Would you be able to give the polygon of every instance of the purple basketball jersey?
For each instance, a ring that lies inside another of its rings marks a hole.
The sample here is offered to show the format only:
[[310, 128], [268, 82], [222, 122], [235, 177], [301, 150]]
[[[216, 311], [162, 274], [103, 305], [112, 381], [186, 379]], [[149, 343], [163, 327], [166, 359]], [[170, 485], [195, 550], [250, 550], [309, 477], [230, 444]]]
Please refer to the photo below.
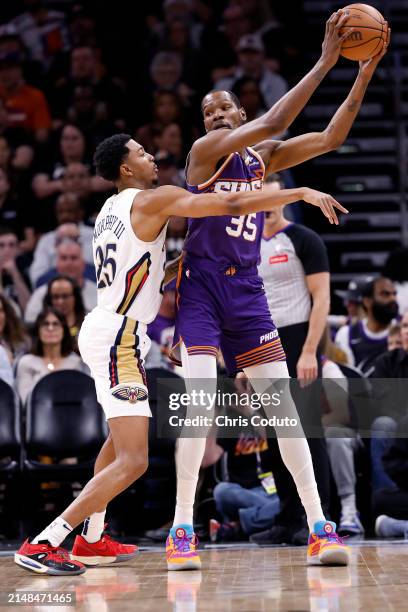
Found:
[[[264, 223], [264, 212], [258, 212], [237, 217], [225, 216], [189, 219], [189, 229], [184, 248], [188, 253], [200, 258], [208, 259], [223, 265], [234, 264], [238, 266], [247, 267], [258, 264], [260, 256], [260, 246]], [[246, 148], [244, 159], [238, 152], [230, 154], [214, 175], [203, 184], [195, 186], [187, 183], [187, 187], [190, 192], [197, 193], [262, 189], [265, 168], [262, 160], [258, 153], [250, 148]], [[198, 198], [197, 206], [201, 205]]]

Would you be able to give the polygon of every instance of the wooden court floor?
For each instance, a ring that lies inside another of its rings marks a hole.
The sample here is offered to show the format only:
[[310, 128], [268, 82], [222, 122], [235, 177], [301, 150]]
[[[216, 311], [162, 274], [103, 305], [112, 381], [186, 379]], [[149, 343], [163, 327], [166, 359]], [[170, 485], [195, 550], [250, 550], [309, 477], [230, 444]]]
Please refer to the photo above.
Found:
[[[76, 593], [76, 608], [65, 606], [51, 607], [38, 604], [17, 606], [16, 610], [71, 612], [75, 610], [97, 612], [159, 611], [190, 612], [200, 611], [247, 612], [269, 611], [302, 612], [344, 611], [351, 612], [361, 610], [365, 612], [408, 611], [408, 541], [383, 543], [371, 542], [352, 546], [352, 563], [350, 567], [308, 567], [305, 562], [305, 548], [267, 548], [241, 547], [204, 549], [202, 553], [203, 569], [199, 572], [166, 572], [162, 551], [141, 551], [137, 559], [123, 565], [88, 569], [84, 575], [69, 579], [36, 576], [15, 565], [10, 556], [0, 557], [0, 588], [4, 602], [4, 592], [53, 591]], [[0, 610], [12, 610], [11, 606], [1, 605]]]

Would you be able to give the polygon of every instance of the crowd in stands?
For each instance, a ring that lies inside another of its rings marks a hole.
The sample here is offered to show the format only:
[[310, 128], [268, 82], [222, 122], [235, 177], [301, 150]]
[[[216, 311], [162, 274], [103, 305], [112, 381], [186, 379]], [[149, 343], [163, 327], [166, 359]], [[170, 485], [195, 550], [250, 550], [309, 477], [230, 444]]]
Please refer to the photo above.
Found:
[[[105, 8], [75, 1], [24, 0], [17, 2], [0, 29], [0, 378], [14, 387], [23, 404], [36, 383], [45, 375], [64, 368], [88, 372], [78, 353], [77, 338], [83, 318], [96, 304], [96, 282], [92, 254], [93, 223], [103, 202], [113, 191], [113, 185], [95, 175], [92, 157], [96, 144], [116, 131], [129, 133], [154, 155], [159, 169], [159, 184], [184, 185], [184, 164], [192, 142], [201, 134], [200, 99], [210, 88], [233, 90], [246, 109], [248, 120], [259, 116], [285, 93], [302, 66], [302, 50], [297, 42], [294, 6], [263, 0], [165, 0], [140, 8], [141, 16], [133, 37], [129, 31], [131, 25], [113, 20], [111, 29]], [[331, 314], [321, 345], [319, 372], [323, 379], [337, 379], [344, 390], [350, 371], [361, 377], [404, 378], [408, 376], [408, 320], [407, 281], [398, 263], [407, 252], [391, 254], [382, 277], [350, 281], [341, 312]], [[372, 517], [379, 517], [377, 535], [402, 535], [408, 528], [408, 451], [406, 439], [393, 437], [404, 424], [384, 414], [371, 424], [374, 436], [368, 445], [353, 428], [347, 408], [344, 421], [328, 418], [329, 408], [320, 425], [347, 429], [346, 437], [327, 435], [328, 455], [342, 514], [352, 518], [348, 533], [361, 534], [365, 529], [358, 516], [358, 478], [354, 458], [362, 450], [371, 456]], [[256, 539], [256, 534], [271, 527], [280, 507], [275, 486], [261, 486], [258, 471], [271, 472], [270, 451], [265, 432], [254, 432], [252, 439], [225, 440], [220, 437], [210, 438], [202, 470], [222, 463], [224, 468], [214, 492], [217, 521], [211, 522], [214, 541], [255, 537], [254, 541], [277, 541], [276, 533]], [[167, 286], [159, 313], [148, 329], [153, 343], [145, 367], [181, 373], [168, 358], [175, 318], [175, 286]], [[180, 254], [187, 229], [186, 219], [172, 218], [167, 235], [168, 260]], [[123, 34], [113, 34], [117, 24], [124, 27]], [[223, 373], [222, 355], [218, 363]]]

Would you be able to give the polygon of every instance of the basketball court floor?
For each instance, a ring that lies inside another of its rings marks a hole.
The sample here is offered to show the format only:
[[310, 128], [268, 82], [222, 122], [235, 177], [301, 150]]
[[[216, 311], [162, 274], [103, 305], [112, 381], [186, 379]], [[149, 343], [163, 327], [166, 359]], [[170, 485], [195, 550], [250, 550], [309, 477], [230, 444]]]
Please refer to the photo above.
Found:
[[76, 597], [75, 607], [64, 605], [50, 607], [40, 603], [21, 604], [14, 609], [35, 611], [60, 610], [67, 612], [74, 610], [97, 612], [159, 611], [190, 612], [200, 611], [247, 612], [269, 611], [302, 612], [344, 611], [351, 612], [361, 610], [365, 612], [408, 611], [408, 540], [352, 542], [352, 562], [350, 567], [308, 567], [305, 562], [306, 548], [276, 547], [259, 548], [251, 545], [207, 546], [201, 550], [203, 569], [199, 572], [166, 572], [163, 549], [143, 547], [138, 557], [131, 562], [116, 566], [91, 568], [83, 575], [71, 578], [43, 577], [32, 574], [13, 564], [11, 548], [0, 553], [0, 571], [1, 611], [11, 609], [9, 593], [14, 593], [14, 599], [30, 592], [70, 593]]

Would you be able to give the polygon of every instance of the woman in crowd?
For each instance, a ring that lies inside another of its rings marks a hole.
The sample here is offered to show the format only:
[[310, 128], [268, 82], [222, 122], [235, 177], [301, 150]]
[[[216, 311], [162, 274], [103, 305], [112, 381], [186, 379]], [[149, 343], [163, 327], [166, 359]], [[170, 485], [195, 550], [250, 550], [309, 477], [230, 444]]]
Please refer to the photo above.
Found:
[[37, 318], [33, 334], [33, 345], [30, 354], [25, 355], [19, 360], [16, 377], [16, 387], [21, 400], [25, 402], [28, 395], [39, 380], [48, 374], [57, 370], [72, 369], [86, 372], [86, 367], [79, 356], [73, 350], [73, 341], [64, 315], [57, 308], [46, 307]]
[[0, 343], [6, 350], [11, 364], [13, 364], [14, 360], [28, 349], [28, 338], [23, 323], [19, 318], [14, 308], [6, 297], [0, 292]]
[[77, 350], [76, 343], [79, 331], [86, 313], [80, 287], [73, 279], [65, 275], [59, 275], [49, 282], [47, 292], [44, 298], [44, 307], [52, 307], [59, 311], [65, 318], [72, 338], [74, 342], [75, 351]]

